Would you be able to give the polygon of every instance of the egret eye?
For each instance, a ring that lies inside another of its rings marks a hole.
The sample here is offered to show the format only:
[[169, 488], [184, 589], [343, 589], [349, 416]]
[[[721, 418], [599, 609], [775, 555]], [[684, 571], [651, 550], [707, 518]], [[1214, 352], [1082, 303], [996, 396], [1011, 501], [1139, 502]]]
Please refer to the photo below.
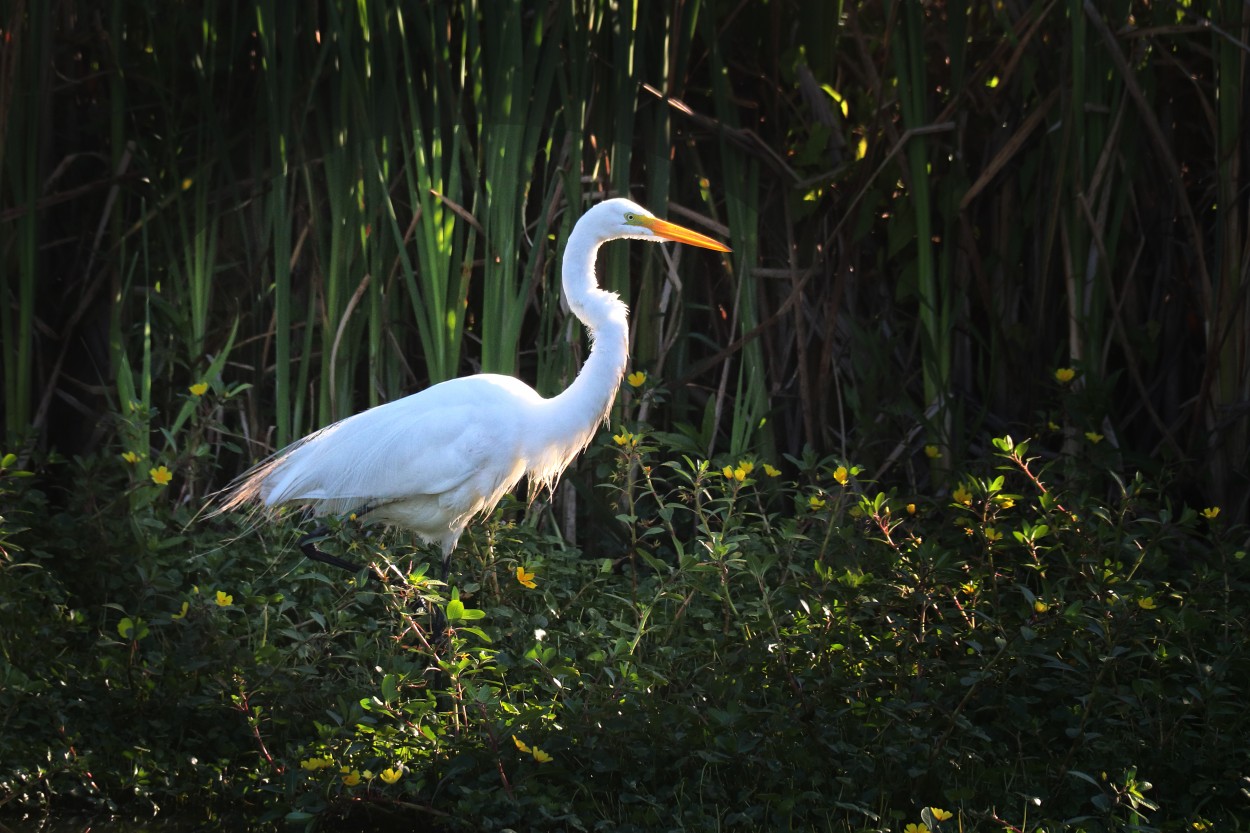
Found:
[[624, 216], [625, 222], [629, 223], [633, 223], [636, 219], [636, 215], [631, 212], [627, 212]]

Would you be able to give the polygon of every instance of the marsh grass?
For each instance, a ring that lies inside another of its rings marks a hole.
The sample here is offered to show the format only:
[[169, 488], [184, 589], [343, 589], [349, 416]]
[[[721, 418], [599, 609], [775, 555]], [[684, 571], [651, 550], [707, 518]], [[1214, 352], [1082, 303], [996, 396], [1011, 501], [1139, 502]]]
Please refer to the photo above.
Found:
[[[206, 367], [236, 319], [241, 327], [227, 371], [253, 387], [234, 404], [237, 466], [334, 418], [477, 368], [518, 373], [548, 394], [568, 383], [584, 352], [583, 337], [561, 309], [556, 270], [564, 237], [588, 201], [621, 192], [694, 224], [725, 231], [737, 254], [729, 261], [615, 247], [604, 253], [603, 281], [633, 302], [633, 350], [639, 367], [674, 382], [663, 428], [703, 434], [705, 451], [854, 450], [872, 470], [938, 483], [989, 427], [1042, 425], [1047, 371], [1074, 365], [1097, 405], [1071, 433], [1097, 429], [1132, 459], [1197, 460], [1189, 486], [1242, 513], [1246, 435], [1235, 416], [1245, 393], [1242, 164], [1243, 7], [1133, 6], [1131, 24], [1088, 3], [1034, 5], [1015, 13], [976, 6], [798, 6], [790, 28], [779, 8], [561, 6], [496, 14], [484, 6], [324, 4], [299, 15], [278, 3], [169, 12], [140, 4], [111, 10], [102, 28], [118, 48], [24, 4], [4, 4], [5, 33], [23, 48], [5, 53], [4, 102], [5, 419], [11, 439], [98, 446], [85, 415], [107, 409], [119, 360], [153, 337], [157, 398], [173, 396], [192, 369]], [[40, 113], [81, 113], [108, 143], [92, 148], [40, 142]], [[178, 313], [176, 331], [143, 334], [145, 300], [157, 285]], [[51, 64], [73, 82], [53, 89], [40, 81]], [[111, 350], [94, 348], [99, 321], [109, 321]], [[58, 312], [59, 299], [82, 291], [74, 314]]]

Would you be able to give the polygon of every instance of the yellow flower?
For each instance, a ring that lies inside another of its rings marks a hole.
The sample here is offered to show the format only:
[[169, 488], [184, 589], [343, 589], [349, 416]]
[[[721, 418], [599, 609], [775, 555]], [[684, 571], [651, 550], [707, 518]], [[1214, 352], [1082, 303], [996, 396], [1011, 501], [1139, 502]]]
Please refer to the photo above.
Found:
[[399, 780], [402, 774], [402, 770], [395, 768], [389, 768], [382, 771], [379, 776], [384, 783], [393, 784]]
[[223, 607], [233, 605], [233, 596], [221, 590], [216, 590], [216, 605]]
[[619, 446], [636, 445], [636, 440], [633, 434], [628, 431], [622, 431], [622, 434], [614, 435], [613, 438], [614, 442]]
[[1073, 368], [1066, 367], [1057, 369], [1054, 374], [1055, 379], [1062, 384], [1066, 384], [1070, 382], [1075, 378], [1076, 372]]
[[976, 593], [977, 587], [974, 583], [966, 582], [961, 584], [958, 591], [966, 595], [972, 595]]
[[952, 494], [952, 497], [955, 502], [965, 505], [970, 505], [972, 501], [972, 493], [962, 484], [956, 488]]
[[726, 465], [722, 471], [723, 476], [727, 479], [741, 482], [745, 479], [747, 472], [742, 468], [735, 468], [730, 465]]
[[930, 812], [936, 821], [946, 821], [952, 817], [952, 812], [936, 807], [930, 807]]
[[826, 507], [826, 501], [818, 495], [813, 495], [809, 497], [809, 508], [813, 511], [818, 511]]
[[1221, 510], [1222, 509], [1218, 506], [1204, 508], [1201, 512], [1202, 516], [1208, 520], [1213, 520], [1217, 518]]
[[915, 823], [907, 824], [904, 829], [904, 833], [929, 833], [928, 827], [923, 822], [918, 824]]
[[996, 495], [994, 500], [1001, 508], [1008, 509], [1014, 507], [1014, 499], [1004, 495]]
[[546, 763], [554, 759], [552, 756], [537, 747], [530, 747], [513, 734], [512, 738], [518, 750], [524, 754], [529, 754], [539, 763]]
[[929, 444], [924, 447], [924, 451], [927, 457], [931, 459], [935, 459], [942, 456], [939, 447], [935, 444]]
[[767, 463], [765, 463], [763, 467], [765, 474], [770, 478], [779, 476], [782, 472], [780, 470]]
[[909, 514], [914, 515], [917, 509], [915, 503], [908, 503], [906, 506], [906, 510]]
[[754, 464], [750, 461], [739, 461], [737, 468], [742, 470], [745, 475], [749, 475], [753, 472]]
[[300, 766], [304, 770], [312, 772], [331, 767], [334, 761], [327, 757], [320, 757], [318, 758], [312, 758], [301, 761]]
[[189, 609], [189, 601], [184, 601], [181, 606], [180, 612], [171, 616], [172, 619], [176, 620], [184, 618], [187, 614]]
[[208, 391], [209, 385], [205, 382], [199, 382], [192, 385], [189, 388], [190, 393], [197, 397], [202, 396]]
[[1039, 599], [1036, 599], [1033, 604], [1034, 611], [1039, 614], [1044, 613], [1049, 609], [1049, 605], [1045, 602]]
[[833, 473], [833, 477], [840, 485], [845, 486], [847, 483], [849, 474], [847, 468], [844, 466], [839, 466]]
[[1093, 431], [1087, 431], [1084, 435], [1091, 443], [1096, 444], [1100, 442], [1104, 439], [1103, 435]]
[[1153, 610], [1157, 608], [1157, 604], [1153, 597], [1145, 597], [1137, 600], [1137, 603], [1140, 608], [1144, 610]]
[[627, 375], [627, 380], [630, 385], [635, 388], [640, 387], [646, 382], [647, 374], [643, 371], [636, 371]]
[[150, 469], [149, 474], [153, 482], [160, 486], [168, 485], [172, 479], [172, 474], [166, 466], [162, 465], [161, 466]]
[[125, 451], [121, 456], [124, 461], [131, 464], [137, 463], [141, 459], [139, 455], [132, 451]]
[[349, 787], [353, 787], [359, 784], [361, 780], [361, 776], [358, 770], [353, 770], [341, 776], [343, 784]]
[[516, 580], [523, 586], [530, 589], [536, 589], [536, 584], [535, 579], [536, 573], [527, 571], [523, 566], [518, 566], [516, 570]]
[[1004, 533], [991, 526], [987, 526], [984, 531], [985, 536], [987, 540], [994, 542], [1002, 539]]

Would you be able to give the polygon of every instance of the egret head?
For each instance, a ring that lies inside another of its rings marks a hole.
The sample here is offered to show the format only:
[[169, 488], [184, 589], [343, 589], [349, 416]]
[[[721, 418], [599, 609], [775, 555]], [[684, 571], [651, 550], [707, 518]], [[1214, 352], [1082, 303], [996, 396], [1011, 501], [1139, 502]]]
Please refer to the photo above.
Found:
[[598, 204], [587, 211], [582, 222], [591, 222], [599, 240], [626, 238], [660, 242], [668, 240], [724, 252], [731, 251], [728, 247], [705, 235], [658, 218], [641, 206], [625, 198], [613, 198]]

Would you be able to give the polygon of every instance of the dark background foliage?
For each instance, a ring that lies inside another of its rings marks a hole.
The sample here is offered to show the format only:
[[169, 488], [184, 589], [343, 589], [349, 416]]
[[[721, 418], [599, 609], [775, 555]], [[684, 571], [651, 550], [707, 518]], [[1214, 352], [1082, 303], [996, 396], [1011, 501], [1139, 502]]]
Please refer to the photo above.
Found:
[[[477, 368], [514, 372], [553, 391], [576, 369], [576, 352], [556, 358], [542, 347], [579, 340], [564, 324], [556, 285], [558, 248], [587, 197], [619, 191], [726, 236], [736, 253], [724, 263], [683, 254], [681, 281], [669, 280], [656, 253], [609, 253], [607, 282], [625, 292], [634, 307], [636, 365], [670, 381], [673, 398], [653, 419], [697, 427], [709, 448], [852, 451], [876, 472], [944, 477], [919, 451], [936, 442], [947, 465], [1002, 426], [1031, 431], [1053, 419], [1075, 435], [1097, 430], [1134, 466], [1181, 462], [1197, 495], [1240, 512], [1245, 500], [1246, 374], [1245, 4], [1126, 4], [688, 4], [661, 6], [381, 4], [346, 6], [12, 3], [4, 5], [3, 123], [4, 417], [9, 441], [76, 452], [107, 444], [120, 363], [139, 365], [145, 331], [153, 341], [154, 405], [164, 407], [229, 346], [226, 383], [252, 383], [223, 423], [248, 441], [232, 468], [335, 417]], [[1043, 413], [1055, 367], [1078, 368], [1079, 413]]]

